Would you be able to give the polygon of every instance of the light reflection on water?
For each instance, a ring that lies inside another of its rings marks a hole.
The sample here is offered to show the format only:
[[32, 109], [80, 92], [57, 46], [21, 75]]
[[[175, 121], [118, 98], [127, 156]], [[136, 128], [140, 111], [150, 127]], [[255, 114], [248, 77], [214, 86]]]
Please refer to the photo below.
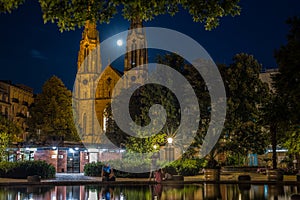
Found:
[[3, 200], [290, 200], [292, 194], [300, 193], [300, 185], [256, 185], [242, 184], [238, 185], [230, 184], [201, 184], [167, 185], [158, 185], [142, 186], [100, 186], [96, 185], [52, 186], [29, 186], [7, 187], [0, 187], [0, 199]]

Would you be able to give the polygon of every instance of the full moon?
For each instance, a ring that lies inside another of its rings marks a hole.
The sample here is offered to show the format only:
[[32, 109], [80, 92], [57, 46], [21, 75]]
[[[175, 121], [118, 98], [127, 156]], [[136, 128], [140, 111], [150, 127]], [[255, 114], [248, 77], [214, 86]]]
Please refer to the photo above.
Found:
[[118, 46], [122, 46], [123, 44], [123, 42], [120, 38], [118, 41], [117, 39], [117, 44]]

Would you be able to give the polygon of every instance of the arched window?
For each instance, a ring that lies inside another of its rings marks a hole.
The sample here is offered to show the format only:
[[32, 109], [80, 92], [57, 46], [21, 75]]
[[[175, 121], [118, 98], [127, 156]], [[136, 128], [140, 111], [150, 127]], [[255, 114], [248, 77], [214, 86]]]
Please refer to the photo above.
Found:
[[82, 122], [83, 126], [82, 129], [83, 127], [83, 134], [86, 134], [87, 128], [87, 117], [85, 112], [83, 115], [83, 124]]

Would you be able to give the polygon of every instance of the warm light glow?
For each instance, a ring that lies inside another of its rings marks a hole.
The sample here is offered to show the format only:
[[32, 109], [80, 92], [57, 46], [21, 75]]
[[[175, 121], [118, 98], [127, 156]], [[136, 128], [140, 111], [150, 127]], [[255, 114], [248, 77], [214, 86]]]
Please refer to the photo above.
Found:
[[123, 44], [123, 42], [120, 38], [118, 41], [117, 39], [117, 44], [118, 46], [122, 46]]
[[168, 138], [167, 139], [168, 143], [171, 144], [172, 144], [173, 140], [174, 139], [170, 137]]
[[155, 145], [153, 147], [154, 149], [158, 149], [156, 148], [159, 146]]

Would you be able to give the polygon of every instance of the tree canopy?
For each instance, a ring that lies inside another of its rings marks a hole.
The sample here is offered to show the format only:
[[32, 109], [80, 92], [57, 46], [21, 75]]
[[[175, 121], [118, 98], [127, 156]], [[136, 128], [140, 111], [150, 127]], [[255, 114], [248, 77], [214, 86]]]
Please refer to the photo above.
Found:
[[[100, 23], [108, 23], [117, 13], [121, 12], [124, 18], [129, 20], [136, 19], [147, 21], [152, 19], [159, 15], [166, 14], [175, 15], [179, 10], [183, 9], [188, 11], [194, 21], [204, 23], [205, 29], [210, 30], [218, 26], [220, 18], [229, 15], [234, 16], [240, 14], [239, 0], [179, 0], [181, 1], [175, 0], [150, 0], [146, 1], [142, 0], [112, 0], [108, 1], [94, 0], [39, 0], [40, 5], [43, 13], [43, 18], [45, 23], [49, 21], [57, 24], [61, 31], [74, 29], [74, 28], [83, 26], [86, 20], [91, 20]], [[0, 2], [0, 12], [11, 12], [26, 1], [24, 0], [5, 0]]]
[[267, 85], [262, 82], [259, 78], [259, 74], [261, 69], [261, 66], [253, 56], [242, 53], [234, 56], [233, 63], [226, 69], [225, 78], [224, 76], [227, 95], [227, 113], [224, 132], [224, 136], [226, 139], [226, 148], [231, 151], [242, 155], [246, 155], [250, 152], [257, 153], [262, 153], [266, 145], [266, 139], [262, 129], [262, 123], [259, 123], [262, 116], [261, 106], [267, 101], [268, 93], [269, 93]]
[[274, 55], [279, 69], [279, 73], [274, 77], [276, 92], [277, 90], [278, 95], [284, 98], [285, 103], [287, 108], [289, 112], [289, 118], [294, 125], [299, 125], [300, 123], [299, 118], [300, 120], [300, 58], [300, 20], [299, 16], [294, 18], [291, 18], [286, 21], [290, 26], [290, 30], [287, 36], [287, 44], [280, 47], [279, 50], [276, 50]]
[[282, 106], [281, 110], [284, 111], [285, 115], [277, 115], [278, 119], [285, 123], [285, 128], [284, 145], [288, 148], [291, 153], [300, 153], [300, 119], [300, 58], [300, 18], [298, 17], [288, 18], [287, 23], [290, 27], [289, 32], [287, 36], [287, 43], [276, 50], [274, 55], [279, 68], [279, 73], [273, 78], [278, 98], [282, 99]]
[[67, 90], [67, 89], [61, 80], [57, 77], [53, 76], [43, 84], [42, 93], [38, 94], [35, 100], [34, 106], [30, 110], [31, 116], [29, 119], [29, 124], [31, 136], [37, 138], [36, 132], [39, 128], [42, 131], [41, 140], [46, 140], [48, 136], [62, 136], [66, 140], [76, 141], [79, 140], [74, 124], [72, 110], [72, 99], [71, 91]]
[[14, 142], [21, 142], [22, 140], [22, 134], [21, 136], [22, 131], [20, 127], [13, 123], [14, 122], [0, 115], [0, 161], [2, 161], [3, 160], [5, 155], [6, 155], [6, 148]]

